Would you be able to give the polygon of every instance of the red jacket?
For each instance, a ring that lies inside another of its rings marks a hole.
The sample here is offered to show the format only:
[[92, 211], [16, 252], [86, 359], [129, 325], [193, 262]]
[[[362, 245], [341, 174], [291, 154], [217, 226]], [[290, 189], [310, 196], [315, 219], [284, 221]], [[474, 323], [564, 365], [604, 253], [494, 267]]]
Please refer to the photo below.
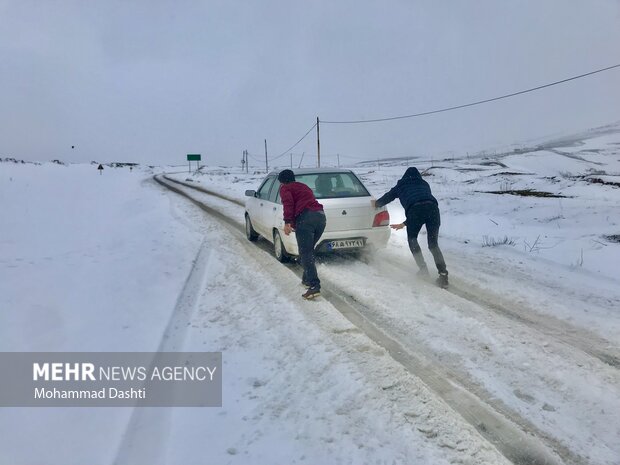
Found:
[[284, 222], [291, 224], [294, 228], [296, 219], [305, 209], [313, 211], [322, 211], [323, 207], [316, 199], [311, 189], [305, 184], [298, 182], [293, 182], [282, 184], [280, 188], [280, 196], [283, 206], [283, 212]]

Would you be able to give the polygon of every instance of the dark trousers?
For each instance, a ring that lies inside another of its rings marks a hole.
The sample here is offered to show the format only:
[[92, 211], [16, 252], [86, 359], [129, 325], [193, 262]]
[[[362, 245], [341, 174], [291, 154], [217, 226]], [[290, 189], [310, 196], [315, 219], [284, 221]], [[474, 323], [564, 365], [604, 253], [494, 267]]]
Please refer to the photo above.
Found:
[[408, 241], [410, 249], [417, 264], [421, 270], [428, 269], [424, 259], [418, 242], [417, 237], [423, 225], [426, 225], [428, 244], [429, 249], [432, 254], [439, 273], [444, 274], [448, 274], [444, 258], [438, 244], [438, 239], [440, 224], [440, 213], [437, 205], [434, 202], [415, 204], [406, 211], [406, 217]]
[[303, 275], [302, 280], [313, 288], [320, 289], [320, 281], [317, 273], [315, 261], [315, 247], [325, 228], [326, 224], [326, 218], [323, 211], [315, 211], [305, 210], [296, 218], [296, 223], [295, 230], [301, 264], [303, 268]]

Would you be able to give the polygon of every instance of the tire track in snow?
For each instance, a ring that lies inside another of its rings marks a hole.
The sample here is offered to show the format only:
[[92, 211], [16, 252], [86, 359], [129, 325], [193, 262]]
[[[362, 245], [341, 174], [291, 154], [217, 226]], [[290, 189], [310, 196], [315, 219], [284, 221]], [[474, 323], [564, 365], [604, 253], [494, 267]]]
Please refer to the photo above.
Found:
[[471, 302], [492, 310], [499, 314], [529, 327], [575, 348], [579, 349], [587, 354], [616, 369], [620, 369], [620, 353], [612, 347], [612, 343], [594, 333], [583, 328], [577, 328], [559, 319], [549, 316], [544, 316], [523, 307], [517, 309], [508, 307], [492, 300], [493, 296], [485, 295], [481, 292], [474, 294], [459, 286], [448, 287], [449, 292]]
[[[620, 369], [620, 353], [611, 342], [594, 333], [583, 328], [578, 328], [562, 320], [549, 315], [543, 315], [528, 307], [523, 305], [508, 304], [502, 303], [502, 298], [489, 292], [478, 289], [474, 291], [467, 290], [458, 280], [452, 280], [446, 291], [456, 296], [493, 312], [505, 318], [516, 322], [546, 337], [552, 338], [584, 353], [615, 369]], [[399, 270], [408, 273], [412, 272], [411, 268], [403, 263], [396, 260], [389, 260], [389, 264]]]
[[[558, 465], [563, 463], [582, 464], [582, 460], [557, 441], [545, 435], [527, 420], [515, 414], [512, 418], [494, 409], [491, 403], [486, 402], [445, 372], [419, 354], [416, 355], [369, 318], [370, 313], [354, 296], [350, 296], [338, 289], [337, 285], [328, 282], [323, 287], [323, 295], [341, 314], [362, 331], [373, 341], [387, 350], [393, 358], [412, 374], [420, 379], [476, 429], [506, 457], [517, 465]], [[155, 176], [157, 182], [189, 200], [207, 213], [223, 221], [237, 232], [239, 240], [244, 240], [244, 228], [239, 222], [204, 204], [182, 190]], [[209, 190], [170, 180], [176, 184], [210, 194]], [[271, 250], [264, 241], [259, 241], [260, 248], [271, 255]], [[297, 267], [288, 268], [301, 278], [301, 270]], [[215, 195], [226, 200], [232, 200], [219, 195]], [[235, 199], [234, 204], [241, 205]]]
[[163, 175], [163, 178], [168, 181], [181, 185], [185, 187], [189, 187], [196, 190], [219, 198], [225, 200], [229, 201], [238, 205], [244, 207], [244, 203], [234, 198], [227, 196], [221, 194], [204, 188], [201, 186], [196, 185], [192, 185], [176, 180], [165, 175]]
[[[172, 407], [134, 407], [114, 460], [114, 465], [130, 465], [142, 463], [152, 465], [165, 464], [165, 451], [166, 443], [170, 428]], [[188, 325], [196, 312], [200, 296], [209, 276], [209, 264], [212, 252], [203, 241], [193, 262], [192, 268], [180, 293], [158, 346], [157, 352], [182, 352], [187, 334]]]

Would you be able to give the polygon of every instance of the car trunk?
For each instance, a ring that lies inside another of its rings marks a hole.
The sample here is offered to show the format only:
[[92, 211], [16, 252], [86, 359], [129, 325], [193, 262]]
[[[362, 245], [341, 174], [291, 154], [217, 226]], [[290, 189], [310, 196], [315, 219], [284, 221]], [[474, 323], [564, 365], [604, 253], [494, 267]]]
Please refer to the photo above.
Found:
[[347, 230], [368, 229], [372, 227], [375, 214], [380, 211], [370, 206], [370, 197], [350, 197], [348, 198], [319, 199], [319, 202], [323, 205], [327, 221], [326, 228], [326, 232], [331, 232]]

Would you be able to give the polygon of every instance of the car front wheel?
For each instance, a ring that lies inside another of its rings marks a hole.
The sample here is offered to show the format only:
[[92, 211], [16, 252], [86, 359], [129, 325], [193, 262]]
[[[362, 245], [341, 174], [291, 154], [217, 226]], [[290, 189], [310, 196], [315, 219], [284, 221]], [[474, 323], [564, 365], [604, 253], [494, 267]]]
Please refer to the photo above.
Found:
[[279, 231], [275, 230], [274, 233], [274, 253], [277, 260], [282, 263], [288, 262], [290, 257], [287, 253], [281, 238]]
[[257, 240], [258, 239], [258, 235], [254, 229], [253, 228], [249, 215], [246, 214], [245, 219], [245, 224], [246, 236], [248, 240], [253, 242]]

